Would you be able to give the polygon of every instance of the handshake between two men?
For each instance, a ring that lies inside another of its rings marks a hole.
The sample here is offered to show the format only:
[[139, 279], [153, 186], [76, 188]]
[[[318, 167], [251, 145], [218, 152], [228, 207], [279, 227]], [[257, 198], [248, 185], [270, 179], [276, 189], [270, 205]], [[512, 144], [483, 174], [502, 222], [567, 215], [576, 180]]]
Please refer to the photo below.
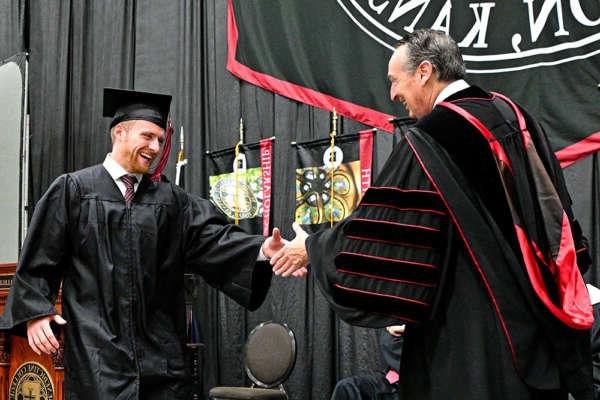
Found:
[[263, 252], [266, 257], [269, 258], [275, 275], [280, 275], [284, 277], [292, 276], [299, 277], [304, 277], [307, 273], [308, 257], [305, 244], [306, 239], [308, 235], [298, 224], [294, 222], [293, 229], [296, 235], [294, 239], [290, 241], [283, 239], [278, 228], [274, 228], [271, 236], [263, 243]]

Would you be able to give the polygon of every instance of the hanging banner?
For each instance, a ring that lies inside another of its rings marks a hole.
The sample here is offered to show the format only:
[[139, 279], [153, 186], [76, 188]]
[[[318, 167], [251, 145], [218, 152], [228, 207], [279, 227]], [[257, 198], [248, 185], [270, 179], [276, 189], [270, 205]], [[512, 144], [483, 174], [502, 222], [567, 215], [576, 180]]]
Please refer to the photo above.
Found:
[[238, 224], [248, 232], [270, 236], [271, 177], [273, 137], [253, 144], [243, 144], [239, 146], [239, 153], [236, 158], [236, 151], [235, 147], [207, 153], [209, 180], [209, 198], [232, 223], [238, 218]]
[[339, 222], [351, 213], [359, 202], [363, 192], [371, 183], [373, 151], [373, 129], [355, 134], [337, 136], [332, 150], [330, 138], [296, 144], [297, 158], [297, 163], [295, 184], [296, 190], [295, 221], [301, 225], [306, 230], [313, 233], [321, 229], [330, 227], [332, 222]]
[[372, 180], [373, 158], [373, 142], [376, 131], [375, 129], [371, 129], [367, 130], [359, 131], [360, 139], [360, 161], [361, 181], [360, 192], [362, 196], [370, 185]]
[[429, 0], [392, 1], [352, 0], [323, 1], [319, 0], [263, 0], [259, 1], [229, 0], [228, 29], [228, 70], [241, 79], [295, 100], [338, 113], [371, 126], [391, 132], [390, 116], [405, 116], [403, 106], [390, 102], [387, 64], [395, 45], [402, 37], [418, 28], [432, 28], [447, 32], [458, 42], [466, 63], [469, 82], [507, 95], [525, 107], [543, 123], [553, 148], [565, 166], [600, 149], [600, 116], [597, 105], [600, 100], [598, 88], [600, 72], [600, 3], [596, 1], [514, 0], [477, 2], [473, 1]]
[[263, 225], [262, 227], [264, 236], [270, 236], [270, 220], [272, 177], [272, 160], [273, 154], [272, 147], [273, 139], [264, 139], [260, 141], [260, 157], [262, 177], [262, 196], [263, 202], [262, 206], [263, 220]]

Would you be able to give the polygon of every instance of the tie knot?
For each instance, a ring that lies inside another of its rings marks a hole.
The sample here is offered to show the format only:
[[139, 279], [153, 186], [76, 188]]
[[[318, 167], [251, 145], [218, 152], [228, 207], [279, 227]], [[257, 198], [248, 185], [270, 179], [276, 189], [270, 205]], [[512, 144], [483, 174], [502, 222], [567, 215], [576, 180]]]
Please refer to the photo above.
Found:
[[135, 176], [131, 175], [124, 175], [120, 178], [128, 189], [130, 186], [132, 189], [137, 181], [137, 179]]

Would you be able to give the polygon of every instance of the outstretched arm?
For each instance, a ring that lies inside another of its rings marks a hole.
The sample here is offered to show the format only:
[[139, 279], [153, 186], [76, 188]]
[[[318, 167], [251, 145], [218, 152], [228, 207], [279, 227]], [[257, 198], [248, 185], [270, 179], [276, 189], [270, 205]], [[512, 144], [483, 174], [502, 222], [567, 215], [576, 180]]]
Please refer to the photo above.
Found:
[[271, 258], [271, 265], [273, 265], [273, 271], [276, 275], [280, 275], [286, 277], [291, 275], [296, 276], [303, 276], [307, 274], [308, 258], [305, 242], [308, 235], [297, 223], [293, 223], [293, 228], [296, 234], [295, 238], [287, 244]]

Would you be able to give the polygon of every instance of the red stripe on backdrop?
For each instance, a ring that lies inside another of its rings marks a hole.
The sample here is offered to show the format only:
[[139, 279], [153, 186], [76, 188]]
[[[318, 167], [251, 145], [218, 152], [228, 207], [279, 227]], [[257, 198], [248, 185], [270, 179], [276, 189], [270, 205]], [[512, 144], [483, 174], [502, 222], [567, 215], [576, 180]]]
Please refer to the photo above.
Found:
[[555, 152], [555, 154], [560, 163], [561, 168], [565, 168], [574, 163], [600, 150], [600, 131], [591, 134], [584, 139], [576, 143]]
[[393, 116], [321, 93], [317, 91], [282, 80], [266, 74], [255, 71], [242, 64], [235, 59], [238, 36], [238, 32], [231, 0], [228, 0], [228, 50], [227, 69], [233, 74], [243, 80], [278, 94], [300, 102], [331, 111], [335, 109], [337, 113], [370, 126], [389, 132], [393, 132], [393, 126], [389, 121]]

